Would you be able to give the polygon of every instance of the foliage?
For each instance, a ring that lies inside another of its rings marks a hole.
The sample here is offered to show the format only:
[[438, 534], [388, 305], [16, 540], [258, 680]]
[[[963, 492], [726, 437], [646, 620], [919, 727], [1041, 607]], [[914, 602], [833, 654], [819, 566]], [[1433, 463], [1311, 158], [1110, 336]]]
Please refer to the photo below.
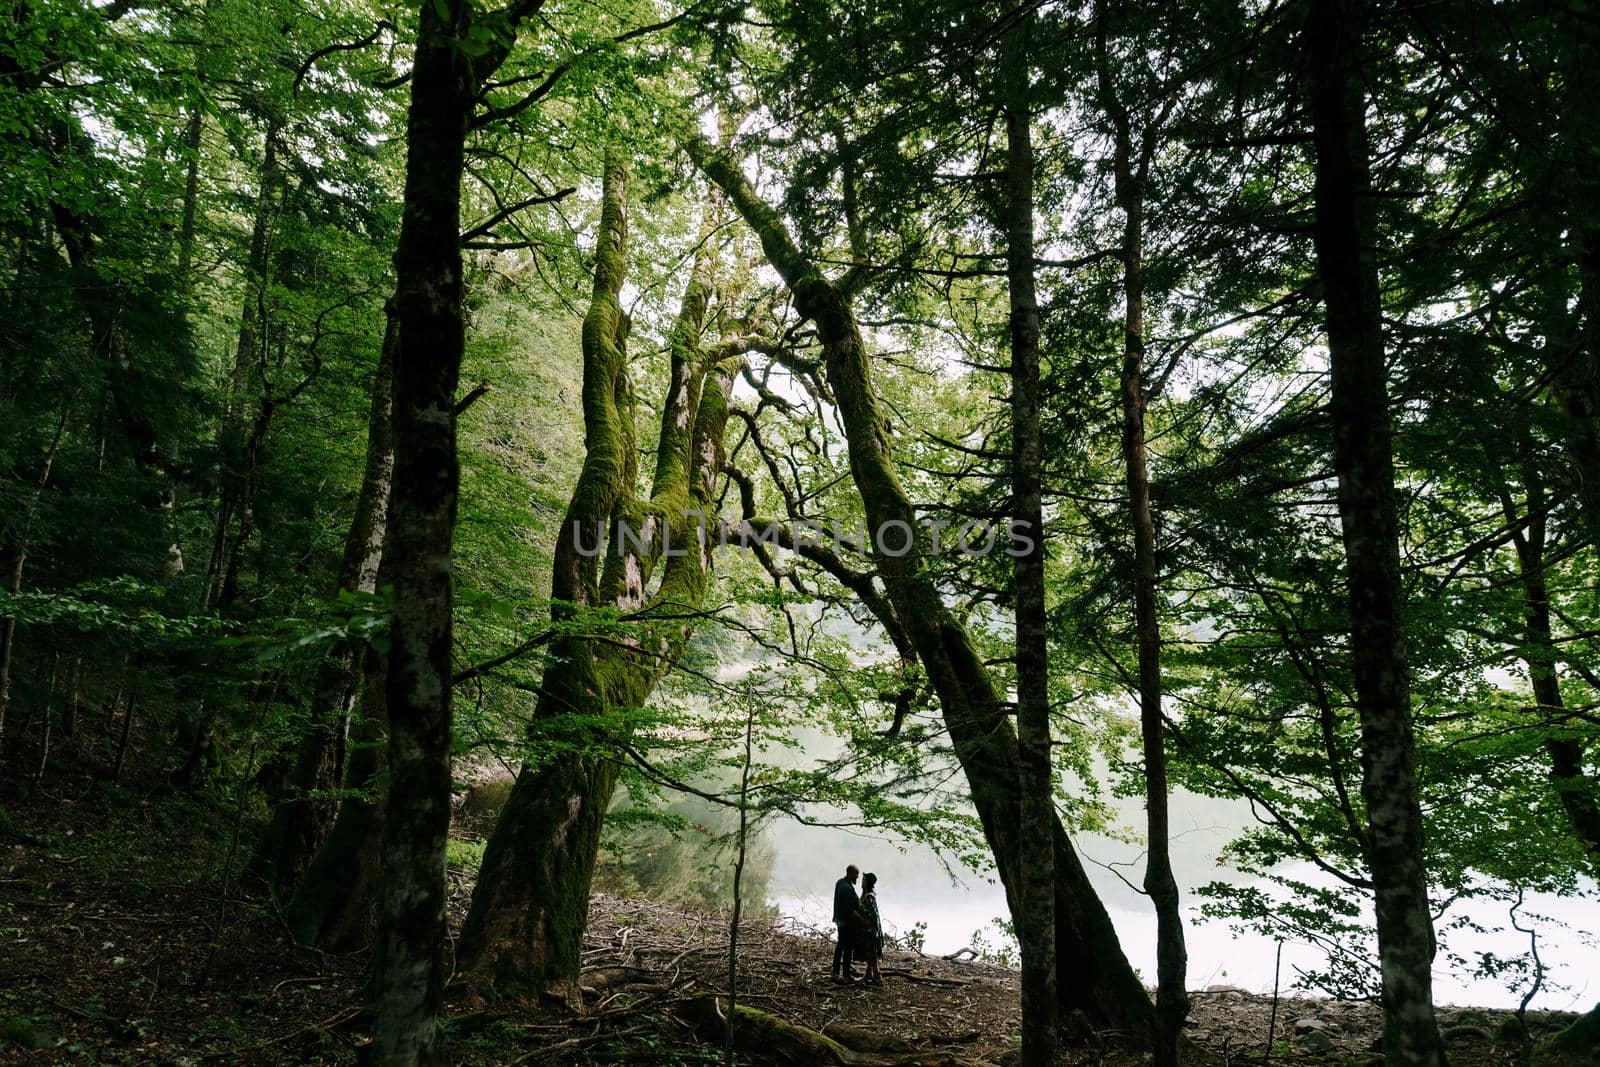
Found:
[[[458, 438], [463, 494], [454, 530], [456, 713], [451, 744], [461, 779], [580, 756], [621, 765], [623, 791], [610, 810], [603, 885], [713, 903], [723, 897], [746, 715], [756, 738], [747, 812], [754, 820], [879, 829], [977, 870], [991, 862], [927, 675], [885, 625], [878, 560], [846, 537], [831, 554], [723, 547], [694, 618], [552, 603], [549, 577], [563, 512], [584, 458], [582, 317], [600, 237], [600, 173], [608, 149], [632, 162], [624, 380], [617, 399], [634, 411], [633, 471], [655, 454], [679, 311], [699, 248], [712, 241], [730, 267], [713, 279], [706, 341], [746, 341], [711, 519], [862, 528], [852, 460], [816, 338], [744, 229], [684, 159], [678, 139], [717, 128], [814, 260], [848, 293], [871, 348], [883, 434], [918, 515], [954, 529], [1007, 514], [1007, 313], [997, 169], [1005, 151], [995, 86], [1004, 6], [931, 0], [759, 0], [748, 5], [548, 2], [513, 45], [506, 13], [477, 2], [459, 50], [473, 58], [512, 48], [479, 104], [462, 177], [468, 340]], [[48, 763], [51, 715], [140, 713], [134, 760], [165, 776], [201, 760], [200, 783], [281, 803], [286, 755], [328, 725], [314, 712], [321, 670], [339, 654], [386, 652], [390, 593], [341, 587], [341, 550], [357, 509], [405, 181], [405, 83], [416, 16], [359, 0], [218, 0], [176, 5], [30, 0], [0, 22], [0, 617], [6, 620], [0, 750], [8, 779]], [[1135, 733], [1132, 556], [1120, 470], [1121, 216], [1111, 165], [1117, 123], [1101, 75], [1152, 142], [1145, 203], [1146, 375], [1172, 779], [1192, 795], [1246, 799], [1257, 818], [1222, 858], [1252, 878], [1204, 886], [1202, 915], [1318, 944], [1328, 962], [1302, 981], [1345, 996], [1375, 989], [1366, 816], [1329, 415], [1325, 332], [1309, 232], [1313, 176], [1301, 92], [1303, 5], [1204, 4], [1184, 12], [1113, 3], [1049, 5], [1037, 24], [1038, 268], [1044, 318], [1047, 519], [1058, 808], [1073, 831], [1112, 830], [1115, 802], [1142, 789]], [[1375, 16], [1369, 84], [1410, 657], [1425, 854], [1445, 965], [1526, 984], [1532, 959], [1471, 958], [1451, 946], [1461, 901], [1593, 895], [1600, 845], [1583, 827], [1600, 802], [1596, 557], [1600, 547], [1600, 309], [1592, 26], [1546, 4], [1454, 1]], [[535, 718], [539, 695], [573, 646], [651, 648], [688, 634], [682, 656], [643, 706]], [[1010, 557], [964, 553], [953, 536], [925, 567], [1003, 686], [1013, 684]], [[74, 742], [120, 768], [115, 731]], [[451, 862], [474, 868], [482, 852], [457, 842]], [[369, 797], [365, 781], [326, 794]]]

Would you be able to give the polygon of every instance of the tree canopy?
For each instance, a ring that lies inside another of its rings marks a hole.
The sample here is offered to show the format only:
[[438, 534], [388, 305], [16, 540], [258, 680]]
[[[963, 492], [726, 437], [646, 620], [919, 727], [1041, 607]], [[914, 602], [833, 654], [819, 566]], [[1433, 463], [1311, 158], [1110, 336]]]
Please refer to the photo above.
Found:
[[[1021, 951], [1023, 1062], [1048, 1064], [1073, 1018], [1179, 1062], [1187, 1003], [1183, 925], [1196, 915], [1171, 871], [1169, 809], [1190, 795], [1244, 799], [1256, 819], [1225, 853], [1249, 878], [1200, 886], [1202, 914], [1326, 947], [1311, 988], [1381, 1001], [1391, 1063], [1442, 1064], [1431, 975], [1451, 967], [1538, 989], [1540, 957], [1472, 959], [1452, 947], [1451, 903], [1487, 899], [1515, 911], [1530, 892], [1592, 899], [1600, 866], [1600, 29], [1584, 4], [1330, 0], [1142, 6], [1119, 0], [1015, 5], [919, 0], [372, 2], [368, 0], [18, 0], [0, 20], [0, 767], [12, 797], [69, 772], [144, 776], [239, 817], [247, 854], [225, 874], [264, 895], [300, 943], [340, 951], [373, 945], [374, 1063], [439, 1062], [446, 983], [481, 1000], [550, 993], [580, 1004], [584, 919], [603, 848], [648, 823], [681, 832], [683, 799], [736, 815], [740, 879], [751, 829], [781, 819], [878, 829], [1000, 879]], [[1074, 843], [1129, 794], [1145, 807], [1143, 885], [1159, 918], [1159, 975], [1136, 975]], [[511, 778], [478, 862], [471, 906], [447, 959], [446, 866], [464, 789]]]

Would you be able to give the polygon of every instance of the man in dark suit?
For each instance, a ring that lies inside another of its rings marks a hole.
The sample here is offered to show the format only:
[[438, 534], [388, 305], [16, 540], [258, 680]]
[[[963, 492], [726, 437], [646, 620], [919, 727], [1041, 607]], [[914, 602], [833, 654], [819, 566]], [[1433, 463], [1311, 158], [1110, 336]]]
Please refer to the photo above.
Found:
[[832, 977], [841, 980], [854, 980], [855, 976], [852, 969], [856, 922], [859, 899], [854, 886], [859, 874], [858, 868], [852, 864], [847, 867], [845, 876], [836, 881], [833, 911], [833, 920], [837, 927], [837, 938], [832, 967]]

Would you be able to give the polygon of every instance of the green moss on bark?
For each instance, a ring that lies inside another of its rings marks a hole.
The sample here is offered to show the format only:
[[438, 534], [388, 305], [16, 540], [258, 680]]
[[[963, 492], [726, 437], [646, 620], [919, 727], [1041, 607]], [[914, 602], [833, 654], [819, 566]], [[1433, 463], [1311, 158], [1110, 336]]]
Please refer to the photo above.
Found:
[[[685, 645], [690, 631], [682, 616], [698, 606], [706, 589], [710, 560], [702, 551], [665, 555], [669, 537], [674, 550], [693, 546], [702, 518], [691, 513], [714, 508], [711, 490], [721, 465], [728, 392], [740, 362], [729, 358], [709, 368], [700, 341], [709, 295], [706, 266], [697, 266], [672, 336], [672, 363], [651, 494], [644, 502], [634, 499], [632, 395], [618, 332], [624, 328], [616, 295], [622, 284], [624, 184], [608, 161], [601, 252], [597, 257], [595, 291], [584, 333], [586, 458], [569, 510], [556, 563], [555, 595], [583, 603], [609, 604], [638, 614], [643, 621], [637, 644], [570, 636], [553, 649], [560, 666], [545, 673], [533, 730], [547, 748], [559, 747], [555, 756], [521, 771], [488, 845], [458, 950], [458, 972], [483, 991], [549, 991], [575, 997], [581, 941], [601, 827], [618, 774], [606, 738], [589, 725], [572, 734], [567, 722], [601, 723], [643, 706]], [[612, 528], [602, 575], [584, 578], [570, 540], [573, 520], [590, 524], [583, 545], [594, 546], [601, 528]], [[655, 596], [645, 600], [655, 569], [666, 560]], [[624, 526], [644, 536], [631, 540], [616, 536]]]

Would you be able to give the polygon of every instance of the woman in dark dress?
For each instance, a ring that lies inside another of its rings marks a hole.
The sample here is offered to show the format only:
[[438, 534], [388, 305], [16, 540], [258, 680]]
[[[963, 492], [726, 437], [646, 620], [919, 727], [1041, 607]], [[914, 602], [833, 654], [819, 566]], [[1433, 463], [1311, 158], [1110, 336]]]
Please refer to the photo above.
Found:
[[879, 968], [884, 942], [881, 920], [876, 893], [877, 876], [873, 873], [866, 873], [862, 880], [863, 889], [857, 913], [857, 930], [858, 942], [855, 953], [856, 958], [866, 963], [864, 982], [881, 985], [882, 979]]

